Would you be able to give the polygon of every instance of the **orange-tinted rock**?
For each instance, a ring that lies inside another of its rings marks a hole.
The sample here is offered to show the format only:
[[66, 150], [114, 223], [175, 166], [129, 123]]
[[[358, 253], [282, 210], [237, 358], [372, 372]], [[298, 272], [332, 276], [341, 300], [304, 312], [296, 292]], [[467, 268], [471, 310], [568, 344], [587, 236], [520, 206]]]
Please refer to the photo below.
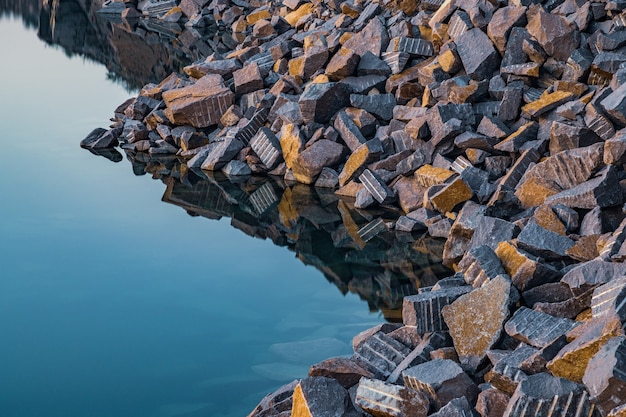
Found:
[[430, 197], [429, 201], [435, 209], [443, 213], [449, 212], [458, 204], [467, 201], [472, 197], [473, 193], [471, 189], [460, 177], [450, 183], [442, 186], [441, 190], [437, 191], [434, 195]]
[[509, 296], [511, 289], [511, 284], [509, 280], [500, 276], [493, 279], [481, 287], [460, 297], [451, 304], [442, 308], [442, 315], [448, 327], [461, 363], [476, 369], [485, 357], [487, 352], [498, 340], [502, 331], [502, 326], [509, 314]]
[[579, 335], [576, 339], [559, 351], [555, 358], [550, 361], [547, 365], [548, 370], [555, 376], [565, 378], [577, 382], [582, 382], [588, 362], [610, 338], [618, 336], [623, 336], [624, 334], [619, 318], [614, 316], [606, 316], [601, 319], [592, 320], [580, 326], [576, 330]]
[[425, 164], [415, 171], [414, 175], [420, 185], [424, 187], [428, 187], [445, 183], [448, 180], [456, 174], [454, 172], [446, 169], [435, 167], [429, 164]]

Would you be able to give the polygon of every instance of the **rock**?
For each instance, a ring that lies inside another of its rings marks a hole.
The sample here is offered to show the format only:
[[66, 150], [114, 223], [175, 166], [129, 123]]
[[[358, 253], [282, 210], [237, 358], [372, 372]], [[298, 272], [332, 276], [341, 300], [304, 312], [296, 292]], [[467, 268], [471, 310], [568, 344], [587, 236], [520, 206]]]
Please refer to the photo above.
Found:
[[479, 288], [460, 297], [450, 304], [442, 309], [442, 315], [448, 327], [461, 363], [473, 369], [477, 368], [486, 356], [486, 352], [499, 340], [503, 324], [509, 315], [509, 296], [511, 289], [511, 282], [502, 276], [497, 276]]
[[538, 352], [538, 349], [532, 347], [522, 343], [512, 351], [492, 351], [488, 352], [489, 358], [493, 365], [493, 368], [485, 374], [485, 381], [500, 390], [510, 395], [514, 393], [520, 382], [526, 380], [528, 376], [521, 368], [523, 363]]
[[429, 199], [429, 201], [435, 209], [443, 213], [451, 211], [458, 204], [467, 201], [472, 197], [473, 193], [469, 186], [460, 178], [456, 178], [451, 182], [440, 186], [440, 187]]
[[349, 99], [347, 87], [341, 83], [312, 83], [307, 86], [298, 101], [304, 123], [327, 123], [341, 108], [346, 107], [349, 103]]
[[195, 84], [185, 87], [173, 89], [163, 93], [163, 97], [166, 107], [165, 113], [172, 124], [179, 125], [190, 125], [199, 128], [205, 128], [219, 123], [221, 117], [234, 102], [235, 97], [231, 90], [224, 86], [222, 79], [219, 75], [206, 75], [198, 80]]
[[444, 359], [437, 359], [406, 369], [402, 374], [404, 385], [417, 391], [426, 393], [437, 408], [443, 407], [455, 398], [465, 397], [474, 403], [478, 394], [478, 388], [471, 379], [458, 364], [453, 361]]
[[513, 395], [504, 413], [504, 417], [517, 417], [528, 415], [528, 410], [532, 411], [532, 416], [561, 416], [590, 415], [592, 408], [587, 393], [582, 385], [560, 378], [556, 378], [546, 373], [541, 373], [529, 376], [526, 380], [521, 381]]
[[310, 184], [314, 182], [317, 177], [324, 167], [332, 167], [340, 161], [344, 153], [344, 147], [337, 143], [323, 139], [316, 142], [312, 145], [301, 152], [292, 164], [292, 171], [297, 180], [306, 184]]
[[566, 257], [566, 251], [574, 246], [574, 242], [570, 239], [557, 233], [548, 230], [537, 224], [535, 220], [531, 219], [526, 225], [517, 238], [517, 242], [519, 247], [529, 252], [547, 259], [556, 259]]
[[456, 41], [457, 51], [467, 74], [478, 80], [490, 78], [493, 73], [498, 67], [500, 63], [498, 54], [491, 41], [484, 32], [477, 28], [473, 28], [462, 34]]
[[525, 105], [521, 109], [523, 117], [530, 118], [537, 118], [547, 112], [554, 109], [568, 101], [569, 101], [574, 97], [573, 93], [566, 91], [560, 91], [558, 90], [551, 93], [543, 93], [539, 99]]
[[579, 126], [575, 126], [561, 122], [555, 121], [550, 129], [550, 142], [549, 146], [550, 154], [553, 155], [563, 150], [574, 149], [581, 147], [585, 147], [601, 141], [601, 138], [595, 134], [592, 130], [586, 127]]
[[547, 369], [555, 376], [564, 378], [576, 382], [582, 382], [585, 371], [590, 360], [611, 337], [624, 336], [624, 332], [620, 321], [617, 317], [610, 315], [606, 315], [596, 320], [592, 320], [583, 324], [576, 329], [578, 336], [570, 343], [563, 347], [547, 365]]
[[490, 388], [480, 392], [478, 396], [475, 408], [481, 417], [502, 417], [510, 399], [510, 395], [502, 391], [495, 388]]
[[468, 249], [470, 250], [479, 246], [486, 245], [492, 249], [495, 250], [500, 242], [511, 240], [516, 232], [516, 226], [512, 223], [499, 218], [488, 216], [480, 216], [478, 221]]
[[292, 169], [295, 161], [300, 153], [304, 149], [305, 141], [298, 126], [295, 124], [287, 124], [282, 126], [279, 140], [284, 160], [288, 169]]
[[414, 175], [419, 184], [424, 187], [430, 187], [436, 185], [440, 185], [445, 183], [455, 175], [454, 172], [444, 168], [434, 167], [429, 164], [425, 164], [415, 171]]
[[362, 377], [373, 378], [373, 374], [359, 365], [349, 358], [337, 357], [335, 358], [331, 358], [311, 366], [309, 372], [309, 377], [325, 377], [334, 379], [342, 386], [347, 389], [357, 384]]
[[626, 276], [622, 276], [613, 278], [608, 282], [596, 288], [593, 292], [591, 302], [592, 318], [597, 319], [604, 317], [615, 315], [623, 322], [626, 322], [626, 304], [624, 301], [626, 298]]
[[437, 412], [430, 415], [432, 416], [439, 417], [465, 417], [473, 414], [473, 409], [468, 399], [464, 397], [460, 397], [452, 400]]
[[526, 27], [528, 31], [539, 43], [545, 52], [549, 55], [560, 61], [567, 61], [578, 46], [580, 42], [580, 32], [571, 24], [564, 17], [539, 10], [530, 18]]
[[396, 104], [396, 98], [391, 94], [380, 94], [368, 95], [350, 94], [350, 102], [352, 106], [365, 110], [386, 121], [393, 119], [393, 111]]
[[545, 264], [541, 259], [530, 254], [518, 248], [509, 242], [500, 242], [496, 248], [495, 253], [499, 259], [505, 271], [511, 278], [513, 284], [519, 291], [524, 291], [543, 284], [556, 281], [561, 277], [560, 272]]
[[381, 381], [364, 378], [359, 382], [355, 401], [357, 405], [370, 414], [376, 417], [400, 417], [404, 416], [427, 417], [429, 406], [429, 398], [423, 393], [410, 388], [386, 383]]
[[357, 55], [362, 56], [367, 52], [371, 52], [374, 56], [379, 57], [384, 50], [386, 50], [389, 40], [387, 29], [385, 27], [382, 17], [378, 16], [371, 19], [364, 29], [351, 37], [347, 42], [343, 44], [343, 47], [354, 51]]
[[476, 288], [480, 287], [499, 276], [505, 274], [503, 267], [493, 250], [488, 245], [482, 245], [468, 250], [459, 263], [458, 266], [459, 271], [463, 272], [464, 276], [466, 282]]
[[359, 177], [359, 180], [365, 187], [379, 204], [388, 204], [395, 200], [396, 196], [394, 191], [387, 186], [378, 175], [366, 168]]
[[525, 307], [520, 307], [507, 322], [504, 327], [507, 334], [516, 339], [522, 342], [527, 343], [538, 348], [543, 348], [559, 337], [565, 334], [571, 330], [576, 326], [575, 322], [569, 319], [553, 317], [548, 314], [532, 310]]
[[193, 167], [200, 167], [204, 170], [219, 170], [235, 157], [243, 147], [242, 143], [236, 139], [232, 138], [227, 138], [223, 140], [211, 143], [197, 155], [197, 163], [194, 163], [194, 158], [188, 162], [188, 166]]
[[271, 170], [282, 161], [282, 153], [281, 144], [271, 130], [266, 127], [261, 127], [250, 141], [250, 145], [252, 149], [257, 155], [268, 169]]
[[600, 104], [607, 114], [621, 126], [626, 126], [626, 84], [622, 84], [610, 94], [600, 102]]
[[240, 130], [236, 133], [235, 138], [236, 138], [246, 145], [249, 145], [251, 139], [265, 123], [268, 118], [269, 110], [264, 108], [255, 112], [248, 122], [243, 125]]
[[517, 26], [522, 26], [526, 24], [526, 7], [507, 6], [497, 9], [493, 15], [487, 27], [487, 33], [490, 39], [491, 39], [501, 55], [504, 55], [506, 44], [512, 27]]
[[623, 197], [621, 193], [615, 193], [615, 190], [619, 188], [618, 179], [616, 173], [615, 168], [609, 165], [603, 169], [593, 178], [574, 187], [551, 196], [546, 199], [546, 204], [562, 204], [568, 207], [576, 208], [591, 209], [598, 207], [608, 207], [618, 205], [623, 202]]
[[484, 216], [486, 208], [475, 203], [470, 200], [464, 204], [452, 226], [448, 237], [444, 246], [443, 259], [444, 265], [451, 266], [459, 262], [469, 247], [471, 239], [477, 226], [479, 219]]
[[332, 379], [323, 377], [310, 377], [302, 380], [296, 385], [293, 395], [293, 404], [291, 412], [291, 416], [296, 417], [343, 417], [348, 410], [346, 406], [349, 402], [349, 398], [347, 390], [341, 386], [338, 382]]
[[247, 417], [261, 417], [271, 415], [281, 415], [278, 413], [290, 413], [292, 408], [293, 400], [293, 393], [296, 386], [300, 381], [296, 380], [282, 386], [272, 393], [271, 393], [264, 397], [254, 410]]
[[351, 50], [346, 48], [341, 48], [331, 59], [326, 68], [325, 73], [331, 81], [338, 81], [353, 74], [357, 67], [359, 60], [359, 56]]
[[373, 139], [363, 143], [354, 150], [348, 159], [339, 175], [339, 184], [343, 186], [356, 177], [360, 176], [362, 172], [366, 169], [367, 165], [379, 158], [383, 151], [381, 142], [377, 139]]
[[571, 269], [562, 277], [561, 282], [568, 285], [575, 293], [582, 293], [595, 288], [612, 280], [626, 275], [626, 265], [619, 263], [608, 262], [600, 259], [595, 259], [590, 261], [581, 263]]
[[447, 330], [447, 327], [441, 315], [441, 309], [446, 305], [450, 304], [460, 296], [471, 291], [473, 287], [467, 286], [461, 286], [459, 287], [446, 288], [441, 290], [428, 292], [416, 295], [404, 297], [402, 313], [403, 323], [408, 326], [415, 326], [417, 334], [423, 334], [436, 331]]
[[224, 166], [221, 170], [228, 176], [244, 176], [251, 175], [251, 171], [249, 167], [246, 163], [236, 160], [232, 160]]
[[338, 131], [342, 139], [349, 149], [353, 152], [361, 145], [367, 141], [351, 118], [347, 115], [345, 111], [342, 111], [337, 114], [334, 124], [335, 129]]
[[617, 406], [622, 405], [626, 390], [626, 374], [624, 358], [626, 357], [626, 337], [621, 336], [609, 339], [599, 351], [592, 357], [587, 366], [583, 381], [591, 397], [591, 401], [596, 405], [600, 412], [606, 415]]
[[239, 97], [248, 93], [263, 89], [263, 79], [257, 63], [246, 65], [244, 67], [233, 72], [233, 77], [236, 95]]
[[107, 130], [102, 128], [96, 128], [91, 132], [80, 142], [80, 146], [84, 148], [95, 149], [99, 149], [112, 148], [118, 145], [117, 137], [111, 130]]

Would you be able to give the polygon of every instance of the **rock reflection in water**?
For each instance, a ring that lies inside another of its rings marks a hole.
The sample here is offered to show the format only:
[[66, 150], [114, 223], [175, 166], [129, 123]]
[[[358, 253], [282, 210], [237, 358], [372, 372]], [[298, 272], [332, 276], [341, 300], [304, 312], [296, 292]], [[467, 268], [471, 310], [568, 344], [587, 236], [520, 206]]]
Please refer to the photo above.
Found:
[[[440, 265], [444, 241], [426, 236], [391, 231], [384, 225], [395, 220], [401, 214], [394, 209], [361, 210], [355, 209], [350, 199], [345, 200], [334, 194], [333, 190], [297, 184], [287, 184], [281, 179], [251, 176], [243, 177], [227, 177], [223, 173], [189, 170], [174, 157], [150, 157], [146, 154], [128, 152], [135, 175], [151, 174], [156, 179], [162, 180], [166, 186], [163, 201], [184, 208], [191, 216], [201, 216], [211, 219], [230, 218], [232, 226], [253, 237], [271, 240], [274, 244], [290, 249], [305, 264], [314, 266], [343, 293], [352, 292], [366, 300], [371, 311], [380, 310], [388, 321], [400, 321], [403, 296], [417, 293], [419, 287], [433, 285], [438, 279], [450, 275], [451, 271]], [[370, 225], [383, 225], [379, 229]]]
[[37, 28], [39, 38], [48, 44], [61, 47], [68, 56], [78, 55], [103, 64], [109, 72], [108, 77], [124, 86], [129, 90], [138, 90], [146, 84], [160, 81], [173, 72], [182, 72], [183, 67], [214, 52], [211, 45], [217, 31], [217, 27], [206, 27], [201, 30], [184, 28], [177, 24], [167, 24], [153, 19], [111, 20], [97, 12], [101, 7], [102, 0], [0, 0], [0, 15], [11, 15], [20, 17], [27, 27]]

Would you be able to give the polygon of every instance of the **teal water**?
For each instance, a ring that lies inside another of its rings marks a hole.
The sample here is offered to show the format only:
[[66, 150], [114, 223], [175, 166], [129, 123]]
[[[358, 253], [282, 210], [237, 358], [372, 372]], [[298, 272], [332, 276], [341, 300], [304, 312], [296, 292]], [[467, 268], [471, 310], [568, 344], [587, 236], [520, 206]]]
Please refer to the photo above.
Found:
[[127, 162], [115, 164], [79, 148], [78, 142], [96, 126], [106, 127], [113, 110], [130, 95], [119, 85], [108, 80], [106, 68], [79, 57], [71, 57], [37, 39], [36, 28], [25, 28], [21, 21], [0, 17], [0, 168], [0, 343], [0, 417], [245, 416], [266, 393], [294, 378], [306, 376], [308, 365], [328, 357], [349, 354], [351, 336], [384, 320], [379, 313], [370, 313], [367, 304], [351, 294], [344, 296], [314, 268], [303, 265], [294, 254], [265, 240], [253, 239], [230, 226], [228, 220], [214, 221], [187, 215], [178, 207], [160, 202], [164, 185], [148, 176], [134, 177]]

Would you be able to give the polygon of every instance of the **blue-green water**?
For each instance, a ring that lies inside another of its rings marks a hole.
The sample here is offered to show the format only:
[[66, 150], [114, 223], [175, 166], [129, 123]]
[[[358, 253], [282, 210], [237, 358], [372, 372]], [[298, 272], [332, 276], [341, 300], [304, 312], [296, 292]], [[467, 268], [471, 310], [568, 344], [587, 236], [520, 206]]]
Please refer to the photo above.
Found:
[[108, 81], [105, 68], [77, 57], [72, 58], [38, 40], [35, 29], [26, 29], [19, 21], [0, 17], [0, 168], [0, 417], [245, 416], [266, 393], [293, 378], [304, 377], [310, 364], [331, 356], [351, 354], [350, 341], [354, 334], [384, 320], [354, 295], [343, 296], [318, 270], [303, 265], [294, 254], [265, 240], [253, 239], [230, 227], [228, 220], [214, 221], [187, 215], [178, 207], [160, 202], [165, 186], [147, 176], [134, 177], [127, 162], [115, 164], [79, 148], [77, 143], [95, 127], [106, 126], [113, 110], [129, 96], [121, 86]]

